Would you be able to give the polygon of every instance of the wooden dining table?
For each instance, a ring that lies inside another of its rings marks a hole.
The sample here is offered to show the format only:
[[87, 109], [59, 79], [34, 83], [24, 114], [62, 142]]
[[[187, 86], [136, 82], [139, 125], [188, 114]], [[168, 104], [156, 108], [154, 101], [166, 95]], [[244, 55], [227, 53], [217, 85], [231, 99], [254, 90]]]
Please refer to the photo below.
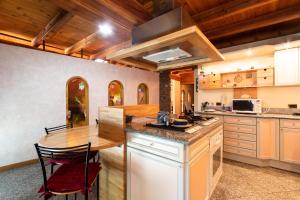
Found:
[[84, 144], [91, 142], [91, 150], [98, 150], [105, 149], [118, 146], [124, 143], [122, 142], [124, 141], [115, 141], [103, 138], [99, 136], [98, 135], [98, 126], [94, 125], [89, 125], [91, 126], [74, 127], [76, 128], [66, 129], [60, 130], [44, 136], [40, 139], [39, 144], [39, 145], [47, 147], [58, 148], [63, 148], [72, 147]]

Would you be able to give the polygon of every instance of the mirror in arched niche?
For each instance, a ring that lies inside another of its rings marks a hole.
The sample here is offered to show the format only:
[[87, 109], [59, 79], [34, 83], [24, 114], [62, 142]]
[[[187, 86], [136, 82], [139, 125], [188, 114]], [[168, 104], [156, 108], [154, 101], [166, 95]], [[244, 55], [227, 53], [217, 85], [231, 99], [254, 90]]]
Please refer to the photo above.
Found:
[[67, 97], [66, 101], [67, 105], [66, 104], [67, 112], [67, 124], [71, 123], [72, 122], [74, 126], [83, 126], [88, 125], [89, 108], [88, 89], [88, 85], [87, 81], [80, 77], [72, 77], [67, 81], [66, 90], [66, 97]]
[[108, 87], [108, 105], [111, 106], [116, 106], [123, 105], [124, 101], [124, 97], [123, 86], [121, 82], [116, 80], [115, 80], [111, 82], [110, 83]]
[[137, 91], [137, 103], [140, 104], [148, 104], [149, 102], [149, 93], [147, 85], [143, 83], [139, 84]]

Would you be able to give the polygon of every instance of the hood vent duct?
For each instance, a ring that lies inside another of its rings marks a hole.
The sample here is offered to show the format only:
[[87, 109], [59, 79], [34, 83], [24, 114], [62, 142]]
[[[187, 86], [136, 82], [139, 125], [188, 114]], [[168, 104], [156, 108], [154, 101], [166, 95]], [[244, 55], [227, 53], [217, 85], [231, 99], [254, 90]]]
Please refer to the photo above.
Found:
[[196, 24], [192, 18], [182, 7], [177, 7], [179, 8], [174, 9], [151, 20], [132, 29], [132, 43], [133, 45], [137, 44], [154, 39], [167, 34], [192, 26]]
[[177, 0], [153, 0], [153, 11], [152, 15], [154, 18], [159, 16], [172, 10], [175, 9], [178, 3], [177, 4]]

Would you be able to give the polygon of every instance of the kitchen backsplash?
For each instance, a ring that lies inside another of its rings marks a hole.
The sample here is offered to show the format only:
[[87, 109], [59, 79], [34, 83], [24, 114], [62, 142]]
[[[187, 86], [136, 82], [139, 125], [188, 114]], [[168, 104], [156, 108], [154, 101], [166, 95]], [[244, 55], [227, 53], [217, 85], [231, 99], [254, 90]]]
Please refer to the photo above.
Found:
[[[300, 111], [300, 109], [294, 108], [263, 108], [263, 113], [274, 114], [288, 114], [299, 113]], [[215, 109], [217, 111], [224, 111], [224, 109], [227, 111], [231, 111], [231, 106], [224, 106], [226, 107], [220, 106], [214, 106], [210, 105], [205, 108], [207, 109]]]

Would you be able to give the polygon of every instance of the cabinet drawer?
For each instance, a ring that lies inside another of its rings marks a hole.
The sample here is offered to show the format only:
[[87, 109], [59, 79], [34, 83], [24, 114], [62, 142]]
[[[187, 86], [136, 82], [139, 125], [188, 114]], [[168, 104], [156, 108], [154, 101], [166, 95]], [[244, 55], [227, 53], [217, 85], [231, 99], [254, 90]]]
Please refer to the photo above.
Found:
[[220, 88], [221, 86], [221, 82], [219, 81], [210, 81], [209, 84], [209, 88]]
[[227, 131], [236, 132], [247, 133], [252, 134], [256, 134], [256, 126], [250, 126], [242, 125], [230, 124], [224, 123], [224, 130]]
[[281, 119], [280, 122], [280, 127], [285, 128], [300, 128], [300, 120], [295, 120]]
[[137, 149], [157, 155], [177, 161], [183, 162], [184, 160], [184, 145], [180, 143], [178, 143], [171, 141], [152, 137], [141, 134], [135, 133], [131, 133], [133, 134], [128, 134], [127, 141], [127, 145], [130, 147]]
[[225, 123], [240, 124], [252, 125], [256, 125], [256, 118], [244, 117], [240, 117], [228, 116], [224, 116], [224, 121]]
[[227, 145], [235, 147], [243, 148], [245, 149], [256, 150], [256, 142], [247, 141], [235, 139], [227, 138], [225, 138], [224, 141], [224, 145]]
[[269, 77], [265, 76], [263, 77], [257, 77], [257, 86], [273, 86], [274, 81], [273, 77]]
[[204, 82], [200, 82], [199, 90], [200, 89], [207, 89], [209, 85], [207, 84], [209, 83]]
[[241, 155], [251, 157], [256, 157], [256, 152], [255, 150], [241, 149], [243, 148], [234, 147], [226, 145], [224, 145], [224, 151], [227, 152]]
[[219, 74], [210, 74], [209, 76], [209, 80], [212, 81], [220, 81], [221, 79], [221, 75]]
[[251, 141], [255, 142], [256, 140], [256, 135], [252, 134], [240, 133], [236, 132], [232, 132], [224, 131], [224, 137], [227, 138], [239, 139], [242, 140]]
[[273, 77], [274, 76], [274, 72], [273, 68], [264, 68], [262, 69], [258, 69], [257, 72], [257, 77], [267, 77], [265, 76], [269, 77]]

